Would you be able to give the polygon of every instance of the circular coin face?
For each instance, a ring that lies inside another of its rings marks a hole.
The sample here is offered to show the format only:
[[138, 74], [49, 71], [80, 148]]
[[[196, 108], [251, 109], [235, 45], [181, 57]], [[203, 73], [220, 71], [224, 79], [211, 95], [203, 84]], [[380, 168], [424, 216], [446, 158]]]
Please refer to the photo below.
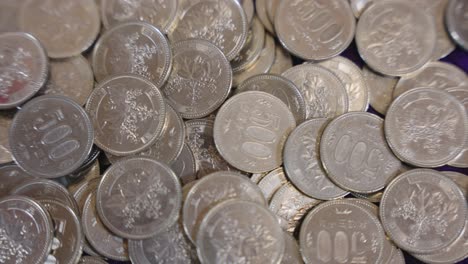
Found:
[[356, 43], [360, 54], [364, 61], [372, 68], [377, 71], [386, 75], [399, 76], [414, 72], [423, 66], [432, 58], [435, 45], [436, 36], [433, 19], [423, 10], [405, 1], [398, 0], [396, 1], [381, 1], [370, 6], [361, 16], [358, 23], [356, 34]]
[[455, 41], [459, 45], [466, 50], [468, 50], [468, 31], [467, 24], [468, 20], [466, 14], [468, 11], [468, 3], [463, 0], [451, 0], [448, 5], [446, 9], [446, 16], [445, 14], [447, 28], [451, 36]]
[[355, 19], [348, 2], [340, 0], [301, 0], [297, 1], [281, 1], [275, 17], [275, 28], [280, 41], [285, 48], [295, 55], [305, 60], [324, 60], [336, 56], [346, 49], [353, 40], [355, 31]]
[[94, 125], [95, 131], [95, 142], [101, 149], [114, 155], [121, 156], [138, 153], [153, 144], [161, 134], [165, 122], [166, 110], [166, 105], [163, 97], [159, 89], [152, 83], [138, 76], [132, 75], [124, 75], [111, 78], [99, 84], [90, 96], [86, 105], [86, 109]]
[[98, 40], [94, 48], [92, 56], [92, 64], [96, 80], [100, 82], [104, 79], [109, 76], [121, 74], [135, 74], [145, 78], [151, 81], [159, 88], [163, 86], [169, 75], [172, 64], [172, 55], [168, 40], [159, 29], [145, 22], [128, 22], [116, 26], [106, 31]]
[[415, 169], [402, 174], [389, 185], [385, 191], [380, 204], [380, 216], [386, 232], [399, 247], [414, 253], [425, 254], [429, 254], [447, 247], [460, 235], [465, 225], [467, 213], [466, 201], [464, 195], [454, 182], [438, 172], [433, 170], [423, 169]]
[[16, 115], [11, 126], [9, 135], [11, 151], [16, 162], [23, 170], [32, 175], [47, 178], [55, 178], [69, 174], [78, 169], [87, 158], [92, 148], [94, 136], [93, 128], [90, 119], [82, 107], [70, 99], [62, 96], [45, 95], [36, 98], [28, 102]]
[[231, 200], [221, 203], [210, 210], [202, 222], [197, 237], [197, 247], [198, 255], [202, 263], [210, 264], [235, 262], [243, 259], [248, 263], [278, 263], [283, 257], [285, 246], [284, 235], [277, 221], [277, 218], [267, 209], [256, 203], [245, 201], [235, 200]]
[[454, 97], [444, 91], [427, 88], [417, 88], [409, 91], [401, 95], [393, 102], [388, 111], [385, 121], [385, 132], [388, 143], [395, 154], [402, 160], [413, 165], [421, 167], [436, 167], [441, 166], [454, 159], [462, 151], [468, 132], [468, 118], [462, 104]]
[[181, 201], [181, 188], [179, 180], [172, 170], [166, 165], [152, 159], [141, 157], [135, 157], [121, 160], [110, 167], [104, 174], [98, 189], [96, 201], [99, 215], [104, 224], [114, 233], [122, 237], [132, 239], [143, 239], [151, 237], [163, 231], [174, 224], [178, 218]]
[[39, 91], [46, 81], [48, 72], [48, 61], [47, 56], [40, 42], [34, 37], [26, 33], [14, 32], [16, 33], [4, 33], [0, 34], [0, 90], [2, 91], [0, 95], [0, 109], [14, 108], [26, 101]]
[[214, 139], [217, 147], [221, 155], [233, 166], [243, 171], [257, 173], [270, 171], [280, 166], [282, 162], [282, 153], [284, 144], [289, 134], [294, 128], [296, 124], [294, 116], [286, 105], [278, 98], [268, 93], [257, 91], [250, 91], [235, 95], [222, 106], [217, 114], [214, 126]]
[[174, 61], [172, 71], [168, 81], [163, 90], [165, 95], [179, 113], [185, 118], [200, 118], [208, 115], [217, 109], [226, 99], [230, 91], [232, 82], [232, 71], [229, 62], [221, 51], [213, 44], [204, 40], [194, 39], [180, 42], [173, 45], [173, 55]]

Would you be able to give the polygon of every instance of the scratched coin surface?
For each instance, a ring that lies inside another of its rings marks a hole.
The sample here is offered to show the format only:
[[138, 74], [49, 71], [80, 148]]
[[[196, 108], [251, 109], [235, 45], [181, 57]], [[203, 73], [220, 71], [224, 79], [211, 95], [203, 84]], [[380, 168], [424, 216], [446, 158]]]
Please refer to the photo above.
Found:
[[377, 2], [370, 6], [361, 16], [358, 23], [356, 33], [356, 43], [360, 54], [364, 61], [373, 69], [386, 75], [395, 76], [399, 76], [413, 72], [417, 70], [423, 66], [432, 58], [435, 45], [436, 36], [434, 23], [431, 17], [423, 10], [405, 1], [397, 0], [393, 1], [383, 1]]
[[266, 202], [259, 188], [246, 177], [238, 173], [225, 171], [220, 171], [209, 175], [200, 180], [194, 185], [190, 189], [185, 199], [182, 215], [183, 217], [183, 225], [185, 232], [191, 241], [195, 243], [197, 234], [202, 221], [211, 208], [223, 201], [231, 199], [236, 199], [252, 201], [262, 205], [266, 205]]
[[9, 130], [12, 123], [14, 114], [5, 112], [0, 114], [0, 164], [4, 164], [13, 161], [13, 157], [11, 153], [9, 139]]
[[254, 173], [267, 172], [279, 167], [282, 163], [283, 156], [282, 153], [285, 142], [289, 134], [296, 126], [295, 118], [287, 106], [278, 98], [271, 94], [259, 91], [248, 91], [235, 95], [222, 106], [217, 114], [214, 126], [214, 141], [219, 152], [228, 163], [237, 168], [243, 171]]
[[[301, 227], [299, 238], [301, 252], [305, 263], [329, 263], [333, 261], [337, 263], [356, 263], [365, 260], [369, 263], [379, 263], [382, 259], [385, 234], [378, 218], [367, 210], [357, 205], [338, 200], [323, 203], [310, 212], [306, 217]], [[359, 248], [359, 252], [352, 250], [343, 250], [343, 248], [348, 248], [353, 247]]]
[[168, 41], [162, 32], [157, 28], [145, 22], [127, 22], [116, 26], [104, 32], [95, 45], [92, 56], [92, 66], [96, 80], [99, 82], [103, 81], [106, 77], [119, 74], [135, 74], [145, 78], [151, 81], [159, 88], [163, 86], [169, 76], [172, 64], [172, 53]]
[[381, 74], [377, 73], [366, 66], [364, 66], [362, 72], [365, 80], [369, 88], [369, 98], [370, 104], [372, 108], [381, 114], [385, 115], [389, 106], [393, 100], [393, 95], [394, 89], [399, 79], [398, 77], [385, 76]]
[[86, 109], [93, 123], [95, 131], [95, 144], [105, 151], [117, 156], [121, 156], [133, 154], [140, 152], [153, 144], [160, 136], [164, 126], [166, 111], [166, 104], [160, 90], [151, 82], [135, 75], [122, 75], [108, 79], [100, 84], [93, 92], [90, 96], [86, 105]]
[[354, 37], [356, 22], [348, 2], [340, 0], [330, 0], [326, 1], [314, 0], [298, 0], [296, 1], [281, 1], [276, 13], [275, 20], [275, 29], [282, 45], [293, 54], [305, 60], [322, 60], [331, 58], [343, 52], [350, 44]]
[[323, 67], [311, 64], [303, 64], [292, 67], [281, 75], [294, 82], [304, 96], [306, 103], [306, 113], [307, 119], [314, 118], [331, 118], [346, 113], [348, 110], [349, 102], [344, 83], [334, 74]]
[[410, 164], [421, 167], [436, 167], [444, 165], [459, 155], [463, 149], [466, 141], [468, 124], [468, 118], [464, 106], [454, 97], [444, 91], [427, 88], [413, 89], [401, 95], [393, 102], [388, 111], [385, 121], [385, 134], [389, 145], [397, 157]]
[[40, 42], [30, 34], [17, 32], [5, 33], [0, 34], [0, 97], [0, 109], [13, 108], [23, 103], [36, 94], [46, 81], [48, 76], [48, 60], [44, 49]]
[[287, 70], [293, 66], [293, 63], [291, 55], [280, 45], [276, 45], [275, 52], [275, 59], [268, 73], [281, 75], [283, 72]]
[[23, 31], [31, 33], [39, 39], [44, 46], [49, 57], [54, 58], [65, 58], [78, 55], [86, 50], [92, 45], [98, 34], [100, 29], [100, 19], [97, 7], [95, 1], [91, 0], [82, 0], [78, 1], [68, 0], [51, 0], [47, 1], [35, 0], [30, 0], [25, 2], [21, 8], [19, 15], [20, 27]]
[[281, 167], [270, 172], [266, 175], [257, 183], [264, 196], [267, 201], [270, 201], [277, 190], [278, 190], [284, 185], [288, 183], [288, 181], [285, 175], [284, 171], [285, 170]]
[[217, 46], [225, 55], [228, 60], [233, 60], [243, 47], [246, 40], [248, 30], [247, 19], [244, 11], [239, 3], [235, 0], [227, 0], [223, 1], [202, 1], [192, 5], [185, 11], [174, 31], [170, 35], [171, 40], [174, 42], [192, 38], [203, 39], [211, 42]]
[[16, 162], [23, 170], [30, 174], [38, 177], [51, 178], [55, 178], [69, 174], [78, 169], [87, 158], [92, 148], [94, 136], [94, 131], [89, 117], [81, 106], [67, 97], [54, 95], [45, 95], [36, 98], [30, 101], [21, 108], [16, 115], [10, 128], [9, 138], [11, 151]]
[[242, 259], [247, 263], [279, 263], [283, 256], [285, 247], [284, 235], [277, 221], [277, 218], [266, 208], [259, 204], [248, 201], [235, 200], [231, 200], [219, 204], [210, 210], [202, 222], [198, 233], [196, 242], [198, 254], [200, 261], [207, 264], [236, 262]]
[[171, 168], [181, 181], [182, 185], [188, 184], [190, 182], [196, 180], [196, 161], [193, 153], [188, 144], [184, 144], [181, 152], [179, 156], [174, 161], [171, 165]]
[[301, 124], [292, 132], [288, 138], [284, 148], [284, 167], [287, 175], [291, 182], [300, 190], [309, 196], [317, 199], [326, 200], [334, 199], [346, 196], [349, 192], [338, 187], [329, 179], [327, 174], [322, 165], [319, 150], [320, 138], [325, 127], [330, 120], [324, 118], [308, 120]]
[[30, 175], [25, 172], [18, 166], [14, 164], [7, 164], [0, 167], [0, 197], [6, 196], [15, 188], [24, 182], [33, 179], [34, 177]]
[[465, 50], [468, 50], [468, 28], [467, 24], [468, 20], [467, 16], [468, 8], [468, 3], [463, 0], [451, 0], [448, 4], [446, 8], [446, 16], [445, 14], [447, 28], [452, 39]]
[[246, 42], [244, 46], [240, 52], [231, 62], [233, 72], [238, 72], [243, 70], [247, 68], [253, 64], [259, 57], [261, 53], [265, 43], [265, 30], [259, 19], [255, 17], [252, 23], [251, 28], [248, 33]]
[[53, 225], [48, 213], [44, 207], [30, 198], [19, 196], [9, 196], [0, 200], [0, 235], [5, 241], [0, 248], [0, 255], [3, 263], [22, 263], [41, 264], [45, 262], [50, 250], [53, 237]]
[[185, 118], [189, 119], [205, 117], [217, 109], [226, 99], [230, 91], [232, 82], [232, 70], [229, 62], [220, 50], [213, 44], [207, 41], [203, 40], [192, 39], [176, 43], [172, 46], [173, 52], [173, 67], [168, 81], [163, 90], [167, 98], [174, 106], [177, 111]]
[[429, 254], [447, 247], [460, 235], [464, 228], [467, 214], [467, 209], [465, 197], [455, 183], [438, 172], [433, 170], [425, 169], [416, 169], [404, 173], [390, 183], [385, 191], [380, 204], [380, 216], [386, 232], [390, 237], [400, 248], [414, 253]]

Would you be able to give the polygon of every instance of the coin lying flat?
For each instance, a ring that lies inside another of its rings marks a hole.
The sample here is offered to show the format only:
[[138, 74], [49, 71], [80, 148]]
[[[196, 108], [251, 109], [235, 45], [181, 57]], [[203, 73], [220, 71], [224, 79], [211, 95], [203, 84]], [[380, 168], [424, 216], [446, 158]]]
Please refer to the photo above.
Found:
[[265, 31], [259, 19], [255, 17], [252, 23], [251, 29], [249, 31], [246, 42], [244, 46], [238, 55], [233, 59], [231, 63], [233, 72], [238, 72], [244, 70], [253, 64], [260, 56], [265, 43]]
[[76, 1], [70, 0], [52, 0], [48, 1], [32, 0], [26, 2], [21, 8], [19, 16], [20, 27], [24, 32], [29, 32], [38, 38], [44, 46], [47, 51], [48, 56], [52, 58], [64, 58], [78, 55], [82, 52], [86, 50], [92, 45], [98, 34], [100, 29], [100, 19], [95, 1], [91, 0]]
[[467, 209], [465, 197], [455, 183], [438, 172], [433, 170], [423, 169], [415, 169], [402, 174], [391, 183], [386, 189], [382, 198], [380, 209], [380, 216], [384, 227], [387, 233], [398, 246], [403, 249], [414, 253], [425, 254], [430, 254], [447, 247], [460, 235], [465, 225], [465, 221], [467, 214]]
[[284, 72], [282, 75], [293, 82], [299, 89], [304, 96], [306, 103], [306, 107], [307, 119], [314, 118], [332, 118], [348, 111], [349, 102], [346, 90], [344, 84], [330, 71], [320, 66], [309, 64], [303, 64], [301, 65], [295, 66]]
[[282, 162], [282, 153], [284, 144], [289, 134], [296, 126], [295, 118], [287, 106], [279, 99], [273, 95], [259, 91], [247, 91], [236, 95], [224, 103], [217, 114], [214, 126], [214, 141], [219, 152], [228, 163], [241, 170], [247, 172], [258, 173], [270, 171], [280, 166]]
[[100, 82], [109, 76], [121, 74], [135, 74], [143, 77], [153, 82], [159, 88], [163, 86], [169, 76], [172, 64], [172, 55], [168, 40], [159, 29], [145, 22], [127, 22], [116, 26], [106, 31], [99, 39], [95, 45], [92, 56], [92, 66], [96, 80]]
[[413, 72], [417, 70], [423, 66], [432, 58], [435, 45], [436, 34], [432, 18], [423, 10], [405, 1], [396, 0], [398, 1], [381, 1], [373, 4], [362, 14], [359, 20], [356, 32], [356, 43], [360, 54], [364, 61], [373, 69], [386, 75], [399, 76]]
[[167, 98], [174, 106], [177, 111], [185, 118], [200, 118], [208, 115], [217, 109], [226, 99], [230, 91], [232, 80], [232, 71], [229, 62], [220, 50], [213, 44], [207, 41], [193, 39], [175, 43], [173, 46], [173, 66], [171, 74], [167, 83], [163, 90]]
[[370, 104], [372, 108], [381, 114], [385, 115], [389, 106], [393, 100], [393, 95], [394, 89], [399, 79], [395, 77], [385, 76], [377, 73], [372, 70], [365, 65], [362, 71], [363, 76], [369, 88], [369, 96]]
[[284, 148], [284, 167], [288, 177], [297, 188], [309, 196], [317, 199], [328, 200], [339, 198], [346, 196], [348, 192], [335, 185], [328, 177], [322, 166], [319, 154], [319, 148], [320, 138], [323, 131], [329, 120], [325, 118], [308, 120], [301, 124], [292, 132], [288, 138]]
[[282, 45], [293, 54], [305, 60], [322, 60], [331, 58], [341, 53], [349, 46], [353, 39], [355, 31], [355, 19], [348, 2], [339, 0], [320, 1], [318, 0], [301, 0], [299, 1], [281, 1], [276, 14], [274, 23], [276, 31]]
[[247, 263], [278, 263], [284, 255], [285, 243], [283, 232], [280, 227], [275, 216], [267, 209], [256, 203], [247, 201], [231, 200], [219, 204], [210, 210], [202, 222], [197, 237], [197, 250], [200, 261], [207, 264], [212, 263], [226, 263], [243, 259]]
[[20, 196], [10, 196], [0, 200], [0, 236], [4, 242], [0, 248], [0, 255], [3, 263], [21, 263], [42, 264], [46, 259], [50, 250], [53, 237], [53, 229], [52, 222], [45, 208], [36, 202], [28, 198]]
[[288, 181], [284, 173], [284, 171], [282, 167], [280, 167], [270, 172], [266, 175], [257, 183], [264, 196], [267, 201], [271, 201], [271, 200], [273, 196], [276, 192], [278, 190], [284, 185], [288, 183]]
[[8, 164], [6, 165], [0, 166], [0, 197], [6, 196], [15, 188], [19, 185], [26, 181], [35, 178], [22, 170], [19, 166], [12, 164]]
[[200, 224], [206, 215], [208, 211], [216, 205], [223, 201], [231, 199], [237, 199], [246, 200], [258, 203], [262, 205], [267, 204], [259, 188], [246, 177], [237, 173], [225, 171], [221, 171], [209, 175], [200, 180], [191, 188], [186, 197], [183, 208], [183, 225], [185, 232], [191, 241], [195, 243], [197, 234], [199, 230]]
[[[454, 96], [462, 103], [465, 108], [467, 115], [468, 113], [468, 83], [461, 88], [457, 88], [446, 90], [448, 91], [450, 95]], [[468, 142], [466, 142], [464, 148], [460, 154], [454, 159], [448, 162], [448, 165], [456, 167], [464, 168], [468, 168]]]
[[464, 107], [457, 99], [446, 92], [429, 88], [413, 89], [401, 95], [393, 102], [388, 111], [385, 121], [385, 134], [389, 145], [397, 157], [406, 162], [413, 165], [423, 167], [434, 167], [441, 166], [452, 160], [459, 155], [463, 148], [466, 141], [467, 134], [468, 121]]
[[82, 256], [79, 263], [77, 264], [106, 264], [108, 263], [104, 260], [98, 257], [84, 256]]
[[0, 109], [13, 108], [23, 103], [36, 94], [46, 81], [48, 76], [48, 61], [47, 56], [40, 42], [35, 37], [26, 33], [16, 32], [14, 33], [4, 33], [0, 34], [0, 56], [2, 59], [0, 63]]
[[5, 113], [1, 113], [0, 116], [0, 164], [4, 164], [13, 161], [13, 157], [11, 153], [9, 139], [9, 135], [8, 137], [10, 127], [12, 123], [13, 118], [13, 114]]
[[246, 15], [240, 4], [235, 0], [227, 0], [223, 1], [204, 1], [191, 5], [183, 14], [178, 24], [170, 36], [171, 40], [174, 42], [192, 38], [204, 39], [213, 43], [224, 53], [228, 60], [234, 59], [244, 45], [247, 35], [248, 28]]
[[34, 99], [28, 102], [16, 115], [11, 126], [9, 137], [11, 142], [10, 147], [15, 160], [22, 169], [28, 173], [37, 176], [47, 178], [54, 178], [66, 175], [76, 170], [86, 159], [92, 148], [94, 134], [91, 121], [82, 107], [72, 100], [62, 96], [45, 95]]
[[450, 0], [446, 8], [446, 13], [445, 15], [447, 28], [452, 39], [459, 45], [466, 50], [468, 50], [468, 27], [466, 26], [468, 21], [466, 14], [468, 10], [468, 2], [461, 0]]
[[162, 131], [164, 124], [166, 112], [166, 106], [163, 96], [158, 88], [152, 83], [136, 75], [123, 75], [110, 78], [100, 84], [93, 92], [90, 96], [86, 105], [86, 109], [93, 123], [95, 130], [95, 144], [105, 151], [118, 156], [129, 155], [137, 153], [152, 145], [159, 137]]
[[276, 45], [275, 52], [275, 59], [268, 73], [281, 75], [283, 72], [287, 70], [293, 66], [293, 63], [291, 55], [280, 45]]
[[284, 232], [285, 242], [285, 248], [284, 255], [281, 262], [283, 264], [303, 264], [303, 262], [299, 248], [298, 242], [296, 240], [292, 235], [286, 232]]

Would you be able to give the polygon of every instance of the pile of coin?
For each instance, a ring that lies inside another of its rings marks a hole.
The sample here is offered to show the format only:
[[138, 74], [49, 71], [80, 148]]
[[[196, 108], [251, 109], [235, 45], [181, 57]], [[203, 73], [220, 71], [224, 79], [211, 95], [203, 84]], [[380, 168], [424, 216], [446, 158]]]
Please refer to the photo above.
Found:
[[[403, 251], [426, 263], [454, 263], [468, 258], [468, 176], [439, 167], [449, 165], [467, 173], [468, 163], [468, 78], [464, 70], [441, 60], [459, 46], [468, 51], [468, 3], [463, 0], [406, 1], [400, 0], [138, 0], [1, 0], [0, 11], [0, 263], [69, 263], [96, 264], [129, 261], [136, 264], [163, 263], [378, 263], [384, 264], [405, 263]], [[363, 68], [341, 55], [354, 41], [365, 64]]]

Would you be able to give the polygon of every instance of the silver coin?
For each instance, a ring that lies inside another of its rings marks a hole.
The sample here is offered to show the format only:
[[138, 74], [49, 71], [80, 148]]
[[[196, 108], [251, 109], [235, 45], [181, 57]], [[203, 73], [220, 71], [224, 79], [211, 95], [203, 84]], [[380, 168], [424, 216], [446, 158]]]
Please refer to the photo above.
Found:
[[54, 239], [57, 239], [59, 244], [58, 248], [53, 248], [51, 254], [54, 256], [58, 263], [64, 263], [73, 264], [78, 262], [82, 254], [83, 240], [83, 234], [81, 228], [81, 224], [79, 219], [71, 207], [66, 206], [59, 202], [54, 200], [39, 200], [42, 205], [46, 208], [50, 215], [54, 224]]
[[36, 38], [29, 34], [20, 32], [4, 33], [0, 34], [0, 56], [1, 60], [0, 65], [0, 109], [13, 108], [20, 105], [35, 95], [47, 80], [48, 72], [48, 61], [47, 56], [41, 44]]
[[372, 193], [382, 189], [399, 173], [401, 166], [401, 162], [394, 155], [388, 146], [384, 134], [384, 120], [377, 116], [366, 112], [354, 112], [345, 114], [331, 121], [325, 129], [321, 138], [320, 147], [320, 156], [322, 163], [330, 178], [333, 182], [342, 188], [350, 191], [362, 193]]
[[226, 99], [230, 91], [232, 80], [232, 71], [229, 62], [220, 50], [213, 44], [207, 41], [203, 40], [192, 39], [176, 43], [172, 46], [173, 50], [173, 67], [168, 81], [163, 91], [169, 101], [173, 104], [175, 108], [183, 117], [188, 119], [199, 118], [206, 116], [215, 111]]
[[30, 175], [25, 172], [18, 166], [14, 164], [9, 164], [0, 166], [0, 197], [6, 196], [15, 188], [26, 181], [33, 179], [34, 177]]
[[415, 169], [402, 174], [391, 183], [386, 189], [382, 198], [380, 209], [380, 216], [384, 227], [387, 233], [391, 238], [399, 247], [412, 253], [429, 254], [447, 247], [461, 234], [465, 225], [465, 221], [467, 214], [466, 200], [461, 191], [454, 182], [438, 172], [433, 170], [423, 169]]
[[247, 21], [249, 25], [251, 25], [254, 18], [255, 12], [254, 0], [236, 0], [241, 4], [246, 15]]
[[341, 53], [349, 46], [353, 39], [356, 25], [355, 19], [348, 2], [340, 0], [318, 1], [320, 0], [301, 0], [299, 1], [281, 1], [277, 11], [274, 24], [279, 39], [282, 45], [293, 54], [305, 60], [322, 60], [331, 58]]
[[100, 84], [93, 92], [89, 98], [86, 105], [86, 109], [94, 125], [95, 131], [95, 144], [105, 151], [117, 156], [130, 155], [140, 152], [153, 144], [160, 136], [163, 128], [166, 114], [166, 105], [162, 94], [158, 88], [152, 83], [138, 76], [132, 75], [123, 75], [110, 78]]
[[248, 79], [236, 88], [236, 93], [247, 91], [261, 91], [266, 92], [275, 96], [282, 100], [288, 107], [293, 114], [295, 118], [297, 124], [301, 124], [306, 117], [306, 109], [304, 97], [294, 83], [287, 79], [283, 77], [277, 75], [269, 74], [261, 74], [252, 77]]
[[393, 102], [388, 111], [385, 121], [385, 132], [388, 143], [397, 157], [406, 162], [413, 165], [423, 167], [436, 167], [441, 166], [452, 160], [460, 154], [467, 139], [468, 117], [462, 104], [454, 97], [444, 91], [427, 88], [413, 89], [401, 95]]
[[204, 39], [213, 43], [223, 52], [228, 60], [234, 59], [244, 45], [247, 35], [248, 28], [246, 15], [240, 4], [235, 0], [227, 0], [223, 1], [202, 1], [192, 5], [184, 12], [178, 24], [170, 36], [171, 40], [174, 42], [192, 38]]
[[0, 200], [0, 237], [3, 242], [0, 248], [0, 254], [2, 263], [14, 264], [20, 263], [43, 264], [49, 254], [53, 237], [53, 229], [52, 222], [46, 210], [43, 206], [31, 199], [20, 196], [10, 196]]
[[75, 193], [84, 185], [84, 182], [88, 182], [95, 179], [100, 177], [100, 168], [99, 161], [95, 161], [95, 162], [91, 167], [87, 173], [83, 176], [83, 178], [76, 182], [72, 182], [70, 185], [66, 186], [70, 193], [74, 194]]
[[13, 114], [7, 113], [0, 113], [0, 164], [4, 164], [13, 161], [13, 157], [11, 153], [9, 139], [9, 130], [13, 120]]
[[0, 32], [17, 32], [19, 31], [19, 27], [17, 19], [21, 7], [24, 3], [24, 0], [4, 0], [0, 2]]
[[132, 239], [143, 239], [151, 237], [163, 231], [174, 224], [178, 218], [181, 201], [181, 187], [178, 178], [168, 166], [155, 160], [142, 157], [136, 157], [121, 160], [113, 165], [105, 172], [99, 185], [96, 199], [97, 201], [97, 209], [102, 222], [114, 233], [122, 237]]
[[62, 95], [70, 98], [81, 105], [85, 104], [94, 87], [94, 78], [92, 69], [87, 60], [81, 55], [60, 60], [50, 60], [50, 70], [48, 82], [46, 84], [44, 92], [45, 94], [56, 95]]
[[342, 56], [338, 56], [320, 63], [318, 64], [322, 66], [333, 72], [345, 85], [349, 101], [349, 111], [366, 111], [368, 107], [369, 103], [369, 89], [364, 79], [363, 74], [359, 67], [350, 60]]
[[331, 118], [346, 113], [348, 110], [349, 102], [345, 86], [332, 72], [320, 66], [309, 64], [303, 64], [292, 67], [281, 75], [294, 82], [304, 96], [306, 103], [306, 107], [307, 119], [314, 118]]
[[[448, 90], [449, 94], [456, 97], [463, 105], [464, 106], [467, 113], [468, 115], [468, 82], [463, 88], [459, 88], [451, 89]], [[454, 159], [448, 162], [448, 165], [456, 167], [464, 168], [468, 168], [468, 142], [466, 142], [464, 148], [460, 154]], [[468, 136], [467, 139], [468, 141]]]
[[[301, 252], [305, 263], [328, 263], [332, 260], [337, 263], [355, 263], [364, 260], [370, 263], [381, 263], [382, 258], [385, 235], [381, 225], [377, 217], [367, 210], [357, 205], [338, 200], [336, 201], [328, 201], [318, 206], [307, 215], [301, 227], [299, 240]], [[359, 251], [351, 250], [358, 247]]]
[[255, 2], [255, 6], [256, 14], [264, 26], [267, 31], [271, 34], [275, 35], [275, 29], [273, 25], [268, 16], [267, 3], [268, 2], [272, 0], [256, 0]]
[[266, 0], [266, 5], [267, 13], [269, 21], [273, 24], [274, 22], [276, 13], [280, 3], [280, 0], [268, 0], [267, 2]]
[[404, 264], [406, 263], [405, 260], [403, 253], [400, 249], [396, 249], [396, 250], [392, 252], [392, 255], [390, 261], [386, 263], [388, 264]]
[[328, 177], [326, 172], [322, 166], [319, 154], [319, 148], [320, 138], [323, 130], [329, 121], [326, 117], [321, 119], [315, 119], [307, 120], [296, 128], [289, 136], [284, 148], [284, 167], [287, 175], [291, 182], [300, 190], [309, 196], [317, 199], [328, 200], [339, 198], [346, 196], [349, 192], [342, 189], [334, 184]]
[[50, 58], [65, 58], [78, 55], [89, 48], [94, 42], [100, 30], [100, 19], [97, 7], [94, 0], [82, 0], [78, 1], [68, 0], [51, 0], [47, 1], [35, 0], [28, 0], [21, 8], [19, 16], [20, 27], [24, 32], [29, 32], [38, 38], [44, 46]]
[[446, 8], [446, 13], [445, 15], [447, 28], [449, 33], [453, 40], [464, 49], [468, 51], [468, 28], [467, 24], [468, 20], [466, 14], [468, 11], [468, 3], [463, 0], [450, 0]]
[[279, 168], [274, 170], [270, 172], [261, 179], [258, 183], [258, 185], [264, 196], [267, 201], [271, 201], [272, 198], [275, 193], [284, 185], [288, 183], [288, 181], [284, 173], [284, 171], [282, 167]]
[[436, 35], [433, 19], [423, 10], [405, 1], [395, 0], [397, 1], [381, 1], [370, 6], [361, 16], [358, 23], [356, 33], [356, 43], [360, 54], [364, 61], [373, 69], [386, 75], [395, 76], [399, 76], [414, 72], [423, 66], [432, 58], [435, 45]]
[[79, 184], [76, 188], [71, 194], [75, 200], [78, 206], [80, 214], [84, 211], [83, 210], [87, 197], [88, 198], [89, 194], [94, 192], [96, 191], [101, 179], [99, 178], [95, 178], [90, 180], [86, 180]]
[[256, 62], [260, 55], [263, 49], [265, 42], [265, 32], [264, 28], [259, 19], [255, 17], [252, 22], [252, 26], [248, 33], [246, 42], [244, 46], [240, 52], [231, 62], [233, 72], [238, 72], [242, 71], [246, 69]]
[[270, 171], [280, 166], [283, 158], [282, 155], [284, 144], [289, 134], [296, 126], [295, 118], [287, 106], [278, 98], [273, 95], [259, 91], [247, 91], [234, 96], [225, 103], [220, 109], [216, 117], [214, 125], [214, 140], [217, 148], [222, 157], [231, 165], [243, 171], [254, 173], [258, 173]]
[[380, 202], [383, 195], [383, 191], [377, 191], [379, 192], [371, 193], [359, 193], [353, 192], [352, 195], [357, 198], [364, 199], [365, 199], [373, 203], [378, 203]]
[[179, 156], [174, 161], [171, 165], [171, 168], [181, 181], [183, 186], [195, 180], [196, 178], [196, 161], [193, 153], [188, 144], [184, 144], [181, 152]]
[[191, 187], [185, 199], [183, 210], [183, 225], [185, 232], [191, 241], [195, 243], [197, 234], [199, 230], [200, 224], [210, 209], [221, 202], [231, 199], [240, 199], [255, 202], [262, 205], [266, 205], [266, 202], [259, 188], [246, 177], [235, 172], [222, 171], [211, 174], [198, 181]]
[[460, 173], [452, 171], [442, 171], [442, 173], [455, 182], [457, 185], [461, 190], [465, 196], [466, 197], [468, 198], [468, 179], [467, 175]]
[[95, 45], [92, 56], [92, 65], [95, 77], [99, 83], [109, 76], [121, 74], [135, 74], [143, 77], [153, 82], [159, 88], [163, 86], [169, 76], [172, 64], [172, 55], [168, 40], [159, 29], [145, 22], [127, 22], [116, 26], [106, 31], [99, 39]]
[[399, 79], [396, 77], [385, 76], [377, 73], [372, 70], [365, 65], [362, 71], [363, 76], [369, 88], [369, 94], [370, 104], [372, 108], [381, 114], [385, 115], [389, 106], [393, 100], [393, 92], [396, 85]]
[[254, 173], [256, 174], [252, 174], [252, 177], [251, 175], [250, 180], [256, 184], [258, 184], [261, 179], [263, 179], [263, 177], [264, 177], [269, 173]]
[[291, 55], [280, 45], [276, 45], [275, 52], [275, 59], [268, 73], [281, 75], [283, 72], [293, 67], [293, 63]]
[[281, 264], [303, 264], [303, 262], [299, 248], [298, 242], [296, 240], [292, 235], [286, 232], [284, 232], [285, 242], [285, 249], [283, 257], [281, 261]]
[[106, 264], [108, 263], [104, 260], [98, 257], [86, 256], [82, 256], [78, 264]]
[[356, 18], [359, 18], [364, 11], [372, 4], [377, 1], [378, 2], [377, 0], [349, 0], [350, 4], [350, 6]]
[[91, 193], [86, 200], [82, 215], [82, 223], [83, 231], [87, 239], [87, 240], [96, 251], [103, 256], [114, 260], [125, 261], [129, 261], [127, 244], [126, 240], [111, 233], [104, 225], [98, 215], [96, 207], [96, 197], [95, 193]]
[[212, 263], [234, 263], [240, 261], [245, 261], [245, 263], [279, 263], [283, 256], [285, 247], [285, 242], [283, 232], [280, 227], [275, 216], [267, 209], [256, 203], [234, 199], [219, 204], [210, 210], [202, 222], [197, 237], [197, 250], [200, 261], [207, 264]]

